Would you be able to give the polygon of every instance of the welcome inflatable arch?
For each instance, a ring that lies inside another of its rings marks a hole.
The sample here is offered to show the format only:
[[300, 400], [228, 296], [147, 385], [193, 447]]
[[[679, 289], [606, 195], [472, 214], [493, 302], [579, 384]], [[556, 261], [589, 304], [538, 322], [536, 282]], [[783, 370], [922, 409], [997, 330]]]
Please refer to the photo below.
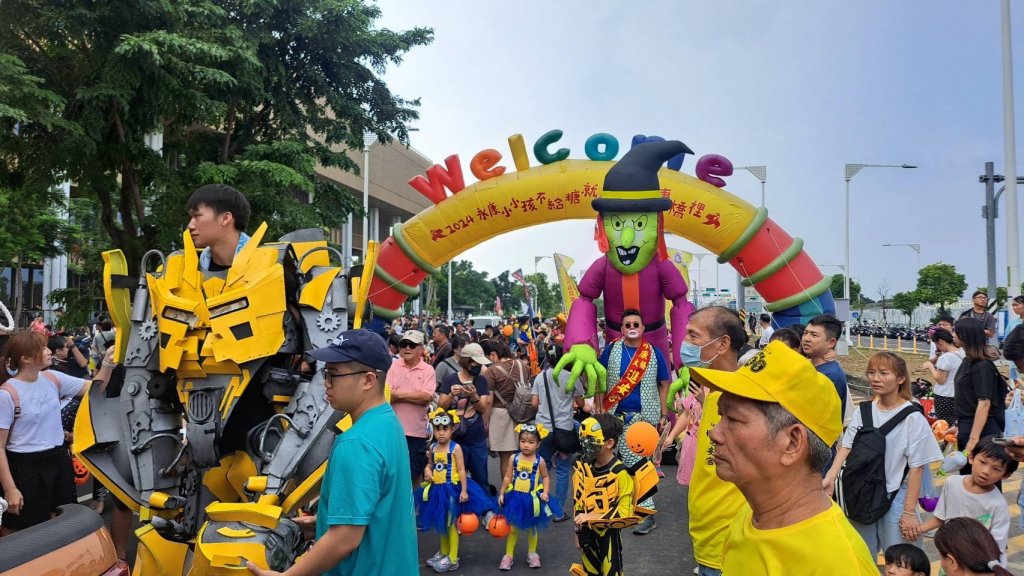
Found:
[[[423, 278], [468, 249], [505, 232], [568, 219], [597, 219], [590, 200], [596, 199], [619, 145], [609, 134], [596, 134], [587, 140], [587, 157], [602, 159], [569, 160], [567, 148], [551, 153], [547, 147], [561, 137], [561, 131], [552, 131], [539, 138], [533, 152], [544, 164], [530, 168], [520, 135], [508, 138], [518, 172], [505, 173], [500, 153], [490, 148], [475, 155], [469, 166], [480, 181], [466, 188], [458, 155], [448, 156], [443, 167], [436, 165], [409, 183], [436, 204], [393, 228], [393, 235], [382, 244], [369, 293], [375, 315], [386, 318], [398, 317], [406, 298], [417, 295]], [[699, 179], [678, 171], [683, 157], [669, 162], [659, 173], [663, 195], [672, 200], [673, 208], [665, 213], [665, 231], [685, 238], [718, 255], [719, 263], [729, 262], [742, 276], [744, 285], [755, 287], [780, 326], [805, 322], [816, 314], [836, 312], [830, 290], [831, 283], [804, 250], [802, 239], [792, 237], [768, 217], [767, 210], [752, 205], [720, 187], [726, 183], [715, 176], [731, 176], [732, 165], [722, 156], [706, 155], [697, 162]], [[634, 137], [633, 145], [660, 137]]]

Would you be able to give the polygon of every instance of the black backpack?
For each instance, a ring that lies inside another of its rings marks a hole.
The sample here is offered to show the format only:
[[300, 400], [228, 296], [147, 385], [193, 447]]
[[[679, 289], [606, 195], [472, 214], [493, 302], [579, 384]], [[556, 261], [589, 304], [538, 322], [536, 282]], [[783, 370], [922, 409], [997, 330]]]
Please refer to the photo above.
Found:
[[886, 488], [885, 463], [886, 443], [884, 437], [906, 418], [915, 412], [922, 412], [920, 405], [913, 403], [899, 412], [879, 428], [874, 427], [872, 412], [872, 402], [864, 401], [860, 406], [863, 425], [857, 433], [850, 452], [836, 480], [835, 489], [835, 499], [845, 514], [850, 519], [863, 524], [870, 524], [875, 522], [887, 513], [898, 491], [888, 492]]

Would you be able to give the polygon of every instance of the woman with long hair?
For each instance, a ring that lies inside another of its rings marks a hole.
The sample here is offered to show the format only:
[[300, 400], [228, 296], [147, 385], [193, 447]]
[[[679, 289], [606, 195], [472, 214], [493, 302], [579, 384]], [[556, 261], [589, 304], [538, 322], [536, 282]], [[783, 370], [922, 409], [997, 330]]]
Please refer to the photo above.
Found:
[[999, 547], [991, 533], [976, 519], [964, 517], [958, 517], [947, 520], [943, 526], [937, 529], [934, 538], [934, 543], [941, 556], [940, 563], [942, 569], [947, 576], [970, 576], [982, 574], [995, 574], [999, 576], [1012, 576], [1012, 574], [1001, 565], [1001, 556]]
[[916, 539], [916, 528], [921, 521], [916, 510], [925, 470], [929, 463], [942, 460], [942, 454], [920, 407], [915, 410], [910, 387], [909, 370], [904, 359], [893, 352], [877, 352], [869, 358], [866, 374], [874, 399], [868, 412], [872, 421], [868, 423], [862, 407], [854, 412], [853, 420], [840, 441], [837, 454], [823, 481], [823, 489], [831, 496], [839, 472], [850, 453], [859, 430], [867, 424], [878, 429], [897, 416], [904, 417], [885, 437], [885, 460], [886, 490], [890, 496], [891, 507], [881, 518], [870, 524], [849, 520], [865, 542], [873, 555], [894, 545], [909, 541], [904, 534]]
[[[23, 529], [47, 521], [60, 505], [75, 502], [73, 471], [68, 450], [63, 447], [65, 437], [61, 421], [60, 398], [80, 397], [86, 389], [86, 380], [50, 370], [52, 353], [48, 347], [46, 337], [37, 332], [26, 330], [17, 333], [11, 337], [0, 360], [0, 496], [8, 501], [9, 508], [4, 517], [4, 530], [10, 531]], [[93, 381], [105, 388], [114, 366], [111, 360], [115, 347], [110, 347]]]
[[[1004, 399], [1008, 392], [1006, 383], [993, 362], [985, 353], [986, 339], [983, 322], [972, 318], [962, 318], [954, 324], [954, 344], [964, 350], [965, 358], [956, 374], [954, 382], [954, 403], [957, 420], [957, 444], [960, 451], [970, 452], [982, 437], [1002, 434], [1004, 423]], [[969, 473], [969, 464], [963, 473]]]

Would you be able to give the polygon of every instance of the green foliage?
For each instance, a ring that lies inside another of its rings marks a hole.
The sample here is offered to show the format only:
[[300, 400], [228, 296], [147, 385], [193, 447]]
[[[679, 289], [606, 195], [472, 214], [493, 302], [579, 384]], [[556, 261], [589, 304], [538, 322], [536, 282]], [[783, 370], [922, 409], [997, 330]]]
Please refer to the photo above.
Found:
[[[408, 140], [407, 124], [417, 118], [417, 102], [394, 95], [380, 77], [388, 66], [399, 64], [406, 52], [433, 39], [430, 29], [395, 31], [373, 28], [381, 8], [359, 0], [301, 0], [270, 2], [200, 0], [72, 3], [35, 0], [4, 0], [0, 5], [0, 186], [38, 196], [67, 180], [74, 182], [80, 195], [94, 201], [98, 229], [103, 231], [103, 244], [124, 250], [133, 274], [146, 249], [179, 247], [187, 217], [183, 205], [193, 189], [209, 182], [227, 182], [247, 195], [253, 208], [250, 232], [263, 220], [270, 224], [269, 239], [301, 227], [339, 227], [357, 211], [360, 202], [339, 186], [314, 174], [316, 166], [358, 170], [347, 152], [361, 149], [364, 131], [374, 132], [383, 142]], [[99, 261], [87, 261], [82, 266], [97, 271]], [[152, 139], [163, 140], [160, 150], [151, 148]], [[36, 200], [28, 206], [49, 206]]]
[[919, 306], [920, 302], [915, 291], [913, 291], [896, 293], [891, 299], [892, 307], [902, 312], [910, 318], [913, 314], [914, 310]]
[[[863, 306], [875, 302], [871, 299], [863, 295], [861, 285], [856, 280], [852, 279], [850, 281], [851, 304], [853, 307], [863, 309]], [[841, 274], [834, 274], [832, 278], [830, 289], [834, 298], [838, 299], [844, 297], [844, 276]]]
[[[501, 299], [502, 305], [508, 315], [518, 311], [518, 300], [513, 296], [515, 288], [519, 283], [511, 278], [510, 271], [504, 271], [490, 281], [495, 291], [495, 295]], [[519, 298], [523, 297], [521, 287], [519, 293]]]
[[[495, 294], [492, 283], [487, 279], [487, 273], [474, 270], [471, 262], [467, 260], [452, 261], [452, 306], [471, 306], [474, 312], [481, 310], [492, 311], [495, 299]], [[434, 302], [427, 302], [428, 309], [445, 311], [447, 308], [448, 270], [446, 263], [438, 273], [431, 275], [430, 279], [436, 287], [434, 295]]]
[[921, 303], [939, 305], [941, 311], [945, 312], [945, 305], [954, 302], [962, 297], [967, 288], [967, 283], [964, 274], [958, 274], [954, 265], [941, 263], [927, 265], [920, 269], [916, 292]]

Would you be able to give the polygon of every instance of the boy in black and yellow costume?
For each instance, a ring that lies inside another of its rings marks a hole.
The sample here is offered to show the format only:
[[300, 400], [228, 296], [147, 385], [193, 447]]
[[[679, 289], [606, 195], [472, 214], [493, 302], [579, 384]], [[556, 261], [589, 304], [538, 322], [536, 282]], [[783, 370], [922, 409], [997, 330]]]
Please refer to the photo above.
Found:
[[582, 450], [574, 468], [573, 485], [575, 498], [574, 513], [578, 543], [582, 556], [582, 563], [572, 565], [569, 572], [578, 576], [619, 576], [623, 574], [620, 529], [634, 525], [654, 511], [636, 506], [637, 502], [655, 493], [658, 476], [650, 460], [644, 459], [631, 471], [616, 457], [617, 441], [623, 431], [623, 422], [613, 415], [599, 414], [583, 421], [580, 430]]

